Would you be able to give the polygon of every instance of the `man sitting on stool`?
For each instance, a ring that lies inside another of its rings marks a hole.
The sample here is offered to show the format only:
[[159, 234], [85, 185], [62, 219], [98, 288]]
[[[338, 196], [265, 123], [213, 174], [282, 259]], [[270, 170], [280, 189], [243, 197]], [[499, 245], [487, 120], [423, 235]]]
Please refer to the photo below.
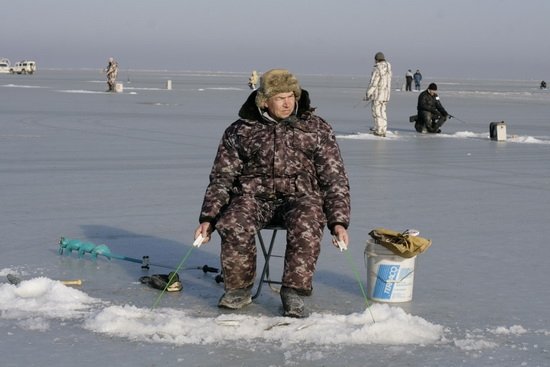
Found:
[[333, 129], [325, 120], [315, 114], [307, 91], [301, 88], [296, 77], [286, 69], [272, 69], [262, 75], [259, 88], [251, 93], [239, 112], [239, 118], [226, 129], [220, 142], [204, 198], [195, 239], [203, 237], [202, 243], [208, 242], [215, 229], [221, 238], [221, 263], [223, 268], [225, 293], [218, 302], [219, 307], [239, 310], [252, 302], [251, 289], [255, 280], [257, 250], [255, 242], [255, 234], [271, 222], [282, 222], [287, 232], [287, 242], [280, 294], [285, 317], [306, 317], [303, 296], [311, 296], [313, 276], [321, 248], [321, 242], [325, 224], [334, 236], [333, 244], [338, 247], [338, 241], [349, 244], [348, 228], [350, 215], [350, 195], [348, 178]]
[[439, 99], [437, 92], [437, 86], [435, 83], [431, 83], [428, 88], [428, 89], [419, 94], [417, 109], [417, 115], [415, 120], [412, 116], [411, 118], [411, 122], [415, 121], [415, 128], [417, 132], [424, 133], [440, 133], [441, 129], [440, 128], [448, 118], [452, 118], [443, 107]]

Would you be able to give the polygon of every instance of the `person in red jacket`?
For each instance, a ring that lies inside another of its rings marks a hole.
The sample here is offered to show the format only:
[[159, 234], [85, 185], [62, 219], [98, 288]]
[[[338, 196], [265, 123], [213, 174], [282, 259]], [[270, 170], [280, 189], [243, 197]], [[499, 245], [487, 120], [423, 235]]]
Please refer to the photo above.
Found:
[[285, 316], [305, 317], [303, 297], [312, 293], [312, 281], [325, 224], [336, 239], [348, 244], [348, 229], [350, 217], [350, 201], [349, 182], [336, 138], [330, 125], [322, 118], [314, 114], [307, 91], [301, 88], [296, 78], [286, 69], [273, 69], [262, 75], [259, 88], [251, 93], [239, 112], [239, 118], [224, 131], [210, 175], [210, 182], [205, 193], [195, 238], [204, 237], [203, 242], [208, 242], [215, 228], [221, 238], [221, 255], [225, 292], [218, 302], [218, 307], [238, 309], [251, 303], [251, 289], [254, 283], [256, 267], [255, 233], [270, 223], [281, 223], [287, 230], [287, 242], [282, 280], [281, 297]]

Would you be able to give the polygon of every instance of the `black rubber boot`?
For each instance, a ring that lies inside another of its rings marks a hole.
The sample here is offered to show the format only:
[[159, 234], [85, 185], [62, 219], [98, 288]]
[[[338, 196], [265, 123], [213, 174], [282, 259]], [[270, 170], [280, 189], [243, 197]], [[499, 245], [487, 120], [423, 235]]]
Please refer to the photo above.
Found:
[[227, 290], [223, 296], [220, 299], [218, 303], [218, 307], [222, 308], [235, 309], [240, 309], [252, 302], [251, 293], [250, 288], [244, 288], [246, 289], [241, 289]]
[[301, 318], [305, 317], [305, 309], [304, 302], [300, 296], [298, 291], [292, 288], [282, 286], [280, 292], [280, 294], [284, 310], [283, 315], [289, 317]]

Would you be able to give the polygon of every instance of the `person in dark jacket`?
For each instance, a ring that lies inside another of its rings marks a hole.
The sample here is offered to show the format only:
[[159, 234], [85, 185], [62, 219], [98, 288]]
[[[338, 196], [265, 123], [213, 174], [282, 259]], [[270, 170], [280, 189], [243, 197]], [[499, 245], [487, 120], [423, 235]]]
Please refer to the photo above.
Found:
[[320, 245], [325, 224], [330, 229], [335, 246], [339, 240], [347, 246], [349, 240], [347, 230], [350, 218], [350, 202], [349, 181], [335, 136], [330, 125], [314, 113], [307, 91], [300, 88], [298, 81], [287, 69], [273, 69], [261, 76], [259, 88], [251, 93], [239, 112], [239, 119], [228, 127], [223, 134], [210, 175], [210, 182], [206, 190], [195, 235], [196, 240], [202, 235], [204, 243], [208, 242], [215, 228], [221, 238], [221, 259], [225, 291], [218, 303], [218, 307], [238, 309], [251, 303], [251, 289], [254, 283], [256, 267], [255, 233], [274, 221], [280, 223], [287, 229], [287, 244], [282, 278], [281, 297], [285, 316], [305, 317], [303, 297], [311, 294], [313, 274], [320, 251]]
[[422, 74], [419, 72], [421, 71], [417, 69], [413, 76], [415, 84], [415, 90], [420, 91], [421, 86]]
[[408, 70], [406, 73], [406, 86], [405, 90], [408, 91], [412, 91], [412, 86], [413, 74], [411, 70], [412, 69], [408, 69]]
[[437, 86], [435, 83], [431, 83], [428, 88], [419, 95], [417, 107], [417, 116], [415, 126], [416, 131], [422, 133], [439, 133], [441, 132], [440, 128], [448, 118], [452, 118], [443, 107], [437, 93]]

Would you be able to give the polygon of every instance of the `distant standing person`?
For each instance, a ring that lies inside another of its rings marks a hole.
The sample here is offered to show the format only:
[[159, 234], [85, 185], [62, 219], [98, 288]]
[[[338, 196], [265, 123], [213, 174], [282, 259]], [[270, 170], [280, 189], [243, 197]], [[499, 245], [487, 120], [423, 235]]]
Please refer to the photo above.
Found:
[[418, 68], [414, 74], [415, 90], [420, 91], [421, 87], [422, 74], [420, 72]]
[[116, 79], [118, 72], [118, 63], [112, 58], [114, 57], [110, 57], [108, 61], [108, 64], [106, 69], [105, 70], [107, 77], [108, 90], [107, 91], [111, 92], [115, 92], [115, 87]]
[[259, 76], [256, 70], [253, 70], [249, 78], [248, 84], [250, 88], [250, 89], [255, 90], [257, 86], [259, 80]]
[[406, 73], [406, 91], [412, 91], [412, 86], [413, 74], [411, 70], [412, 69], [408, 69], [408, 70]]
[[417, 107], [417, 115], [415, 125], [415, 131], [422, 133], [441, 133], [441, 127], [448, 118], [452, 118], [441, 104], [437, 91], [437, 86], [435, 83], [431, 83], [428, 88], [419, 95]]
[[387, 119], [386, 110], [387, 104], [390, 98], [391, 81], [392, 73], [390, 63], [385, 60], [385, 55], [381, 52], [377, 52], [375, 55], [375, 64], [372, 72], [369, 86], [366, 92], [365, 100], [371, 101], [371, 110], [374, 123], [374, 127], [371, 129], [376, 136], [385, 137], [387, 128]]

